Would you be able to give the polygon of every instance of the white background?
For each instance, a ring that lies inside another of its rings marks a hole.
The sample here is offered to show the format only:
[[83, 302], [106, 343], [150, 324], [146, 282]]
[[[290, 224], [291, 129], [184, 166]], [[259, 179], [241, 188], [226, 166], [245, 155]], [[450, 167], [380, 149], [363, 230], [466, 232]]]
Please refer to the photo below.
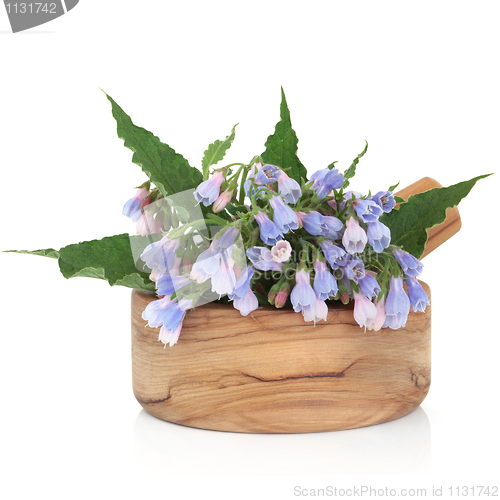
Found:
[[[130, 114], [135, 122], [153, 131], [198, 167], [205, 147], [240, 122], [228, 161], [246, 161], [261, 151], [279, 116], [280, 85], [284, 86], [298, 138], [300, 158], [311, 172], [337, 159], [344, 170], [369, 140], [370, 147], [351, 186], [361, 191], [384, 189], [399, 180], [402, 187], [428, 175], [447, 185], [499, 169], [499, 2], [310, 1], [192, 2], [82, 0], [73, 11], [49, 24], [12, 36], [5, 12], [0, 9], [0, 49], [2, 73], [0, 84], [0, 159], [3, 215], [0, 249], [58, 248], [67, 244], [131, 230], [120, 208], [144, 177], [119, 139], [103, 88]], [[433, 378], [431, 391], [420, 409], [400, 420], [366, 429], [309, 435], [239, 435], [190, 429], [158, 421], [142, 411], [131, 391], [129, 291], [90, 279], [63, 280], [53, 260], [23, 255], [0, 254], [2, 308], [0, 362], [1, 397], [0, 496], [7, 499], [128, 498], [296, 498], [293, 487], [312, 488], [353, 485], [412, 487], [499, 485], [498, 382], [498, 174], [480, 182], [460, 205], [463, 227], [457, 235], [425, 259], [424, 280], [431, 284], [433, 303]]]

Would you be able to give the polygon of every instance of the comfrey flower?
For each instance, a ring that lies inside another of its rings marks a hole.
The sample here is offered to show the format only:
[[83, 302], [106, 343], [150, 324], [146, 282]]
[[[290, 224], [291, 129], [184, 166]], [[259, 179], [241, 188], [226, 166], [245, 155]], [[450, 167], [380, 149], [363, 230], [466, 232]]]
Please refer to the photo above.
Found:
[[124, 215], [130, 218], [135, 222], [137, 221], [141, 214], [141, 205], [142, 203], [149, 193], [148, 189], [144, 188], [139, 188], [134, 196], [127, 201], [124, 206], [122, 211], [123, 215]]
[[164, 273], [156, 283], [157, 293], [159, 295], [170, 296], [178, 290], [190, 284], [191, 280], [189, 276], [185, 275], [178, 275], [178, 270], [175, 269], [170, 272]]
[[264, 271], [282, 271], [282, 263], [276, 262], [273, 257], [272, 252], [266, 247], [261, 247], [255, 246], [247, 249], [246, 254], [248, 258], [251, 262], [255, 268]]
[[192, 304], [192, 300], [181, 299], [180, 301], [172, 300], [168, 296], [150, 303], [146, 308], [142, 315], [143, 319], [148, 320], [148, 326], [155, 328], [162, 326], [158, 338], [165, 344], [170, 343], [170, 346], [174, 345], [177, 341], [182, 327], [182, 323], [187, 310]]
[[322, 300], [325, 300], [331, 297], [334, 297], [338, 292], [338, 285], [336, 280], [332, 274], [328, 270], [325, 262], [318, 259], [314, 264], [315, 276], [313, 284], [313, 288], [318, 298]]
[[253, 291], [249, 287], [246, 293], [243, 297], [236, 297], [233, 302], [234, 308], [240, 311], [241, 315], [246, 316], [251, 312], [258, 308], [258, 300]]
[[351, 258], [346, 261], [344, 266], [344, 270], [346, 277], [356, 283], [365, 277], [365, 269], [364, 264], [362, 260], [358, 258]]
[[164, 344], [165, 348], [167, 344], [171, 347], [177, 343], [179, 338], [182, 327], [183, 321], [181, 321], [177, 328], [174, 330], [167, 329], [166, 327], [162, 326], [160, 330], [158, 340]]
[[220, 187], [224, 179], [224, 173], [221, 171], [216, 171], [209, 179], [201, 183], [194, 192], [194, 196], [198, 203], [202, 203], [203, 205], [208, 206], [215, 202], [219, 196], [220, 192]]
[[397, 329], [406, 325], [408, 315], [410, 308], [410, 301], [403, 288], [403, 281], [401, 277], [391, 277], [390, 282], [390, 290], [387, 296], [385, 306], [386, 318], [383, 327], [389, 327], [392, 329]]
[[190, 278], [200, 284], [212, 278], [219, 269], [220, 267], [220, 253], [216, 253], [214, 250], [215, 245], [215, 241], [213, 241], [208, 249], [201, 253], [198, 257], [190, 272]]
[[346, 255], [345, 250], [338, 246], [333, 244], [330, 240], [324, 240], [320, 242], [320, 246], [326, 258], [330, 265], [334, 270], [339, 268], [339, 266], [343, 265], [343, 260]]
[[308, 312], [313, 308], [316, 301], [316, 295], [310, 284], [310, 280], [309, 273], [304, 269], [297, 271], [295, 276], [296, 284], [291, 293], [290, 298], [295, 312], [301, 312], [304, 314]]
[[286, 203], [291, 204], [296, 204], [301, 195], [301, 189], [299, 185], [295, 180], [291, 178], [282, 170], [278, 179], [278, 189], [279, 193], [283, 198]]
[[211, 279], [212, 288], [212, 292], [219, 294], [221, 296], [232, 293], [234, 290], [236, 282], [236, 278], [234, 270], [234, 260], [225, 253], [221, 253], [221, 260], [219, 268]]
[[291, 230], [296, 229], [299, 227], [297, 215], [289, 206], [284, 203], [283, 199], [279, 196], [272, 196], [270, 200], [270, 205], [273, 210], [273, 216], [274, 222], [282, 233], [285, 234]]
[[303, 228], [310, 234], [316, 236], [330, 237], [333, 241], [340, 238], [340, 233], [343, 227], [342, 221], [333, 216], [324, 216], [315, 210], [301, 216]]
[[351, 216], [346, 223], [346, 229], [343, 236], [342, 241], [344, 247], [347, 253], [353, 254], [356, 253], [361, 253], [364, 249], [367, 242], [367, 236], [364, 230], [360, 227], [358, 222], [355, 218]]
[[377, 220], [368, 224], [367, 234], [368, 242], [373, 248], [375, 252], [380, 253], [389, 246], [391, 240], [391, 236], [390, 229], [386, 226]]
[[356, 213], [361, 220], [366, 223], [377, 221], [379, 216], [382, 215], [383, 211], [381, 207], [374, 201], [366, 199], [368, 200], [356, 200], [353, 204], [354, 209]]
[[255, 268], [251, 265], [247, 265], [241, 272], [241, 273], [235, 284], [234, 289], [229, 295], [229, 299], [233, 300], [236, 298], [243, 298], [246, 294], [250, 286], [251, 280], [255, 272]]
[[339, 219], [334, 216], [329, 215], [325, 215], [323, 218], [323, 224], [324, 230], [321, 236], [329, 237], [333, 240], [339, 239], [342, 235], [343, 223]]
[[353, 292], [355, 301], [354, 310], [354, 318], [360, 327], [365, 327], [365, 329], [375, 321], [377, 316], [377, 308], [363, 293]]
[[419, 312], [424, 312], [426, 308], [430, 303], [427, 295], [420, 284], [415, 277], [407, 277], [405, 281], [407, 285], [410, 302], [413, 308], [413, 312], [421, 311]]
[[369, 298], [375, 297], [379, 294], [381, 290], [380, 286], [377, 281], [372, 275], [367, 272], [363, 277], [358, 279], [358, 283], [360, 286], [362, 292]]
[[335, 167], [331, 169], [326, 168], [318, 171], [313, 174], [310, 179], [314, 181], [312, 189], [316, 191], [317, 197], [320, 199], [325, 197], [331, 190], [340, 188], [344, 182], [344, 178]]
[[316, 296], [316, 300], [312, 308], [308, 309], [303, 312], [304, 320], [307, 322], [314, 321], [314, 324], [321, 320], [327, 321], [328, 308], [324, 300], [323, 300]]
[[[252, 181], [255, 177], [255, 175], [259, 172], [262, 167], [262, 163], [258, 162], [251, 165], [250, 171], [244, 184], [244, 189], [246, 196], [250, 197], [252, 195], [257, 195], [258, 191], [264, 189], [261, 187], [257, 187], [259, 188], [252, 187]], [[260, 199], [260, 196], [256, 196], [256, 199]], [[251, 186], [252, 188], [251, 193], [250, 190]]]
[[420, 275], [423, 269], [423, 265], [417, 258], [410, 254], [400, 249], [396, 249], [394, 252], [394, 256], [397, 260], [401, 266], [405, 274], [415, 277]]
[[383, 212], [388, 213], [392, 211], [396, 204], [394, 196], [391, 191], [380, 191], [373, 196], [369, 197], [378, 204], [382, 208]]
[[180, 245], [179, 239], [171, 239], [165, 236], [162, 239], [147, 246], [140, 257], [150, 269], [155, 270], [167, 271], [173, 268], [175, 261], [175, 255]]
[[323, 217], [318, 211], [312, 211], [303, 215], [301, 218], [303, 228], [311, 235], [318, 236], [322, 234], [324, 228], [322, 226], [323, 221]]
[[273, 222], [269, 219], [268, 215], [264, 212], [259, 211], [255, 216], [255, 218], [258, 223], [260, 230], [260, 237], [265, 244], [270, 245], [275, 245], [279, 240], [283, 239], [283, 234], [279, 227]]
[[171, 346], [177, 343], [182, 326], [182, 323], [186, 314], [186, 310], [190, 308], [192, 304], [192, 300], [182, 299], [178, 302], [176, 301], [164, 308], [160, 315], [160, 319], [163, 324], [159, 334], [159, 338], [166, 346], [167, 342]]
[[385, 322], [386, 317], [385, 308], [385, 297], [382, 297], [380, 301], [374, 300], [375, 305], [377, 310], [377, 314], [375, 319], [367, 324], [368, 331], [369, 330], [379, 331], [383, 326]]
[[160, 319], [161, 315], [166, 307], [176, 302], [175, 300], [171, 300], [169, 295], [164, 297], [164, 298], [150, 302], [142, 314], [142, 318], [147, 321], [148, 326], [152, 328], [156, 328], [160, 327], [164, 324]]
[[224, 232], [221, 236], [214, 240], [214, 253], [219, 254], [226, 251], [231, 255], [235, 240], [240, 233], [238, 228], [234, 226], [229, 226]]
[[265, 164], [256, 174], [254, 178], [254, 182], [258, 185], [264, 185], [271, 184], [278, 181], [281, 173], [281, 169], [275, 165]]
[[288, 261], [291, 255], [292, 248], [289, 242], [285, 240], [280, 240], [272, 247], [271, 252], [272, 257], [274, 261], [280, 263]]

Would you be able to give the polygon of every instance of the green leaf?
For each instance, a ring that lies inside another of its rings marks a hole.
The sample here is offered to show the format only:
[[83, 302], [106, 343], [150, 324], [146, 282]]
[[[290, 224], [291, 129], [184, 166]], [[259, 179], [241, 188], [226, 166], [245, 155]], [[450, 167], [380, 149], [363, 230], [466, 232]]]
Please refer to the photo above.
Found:
[[35, 255], [42, 256], [50, 258], [57, 259], [59, 258], [59, 252], [54, 249], [50, 248], [48, 249], [44, 249], [32, 251], [24, 250], [8, 250], [4, 252], [9, 253], [19, 253]]
[[155, 285], [149, 278], [147, 273], [139, 271], [134, 261], [131, 246], [131, 237], [126, 233], [101, 239], [83, 242], [66, 246], [60, 249], [59, 266], [60, 270], [65, 278], [82, 277], [91, 277], [106, 280], [111, 285], [117, 285], [155, 291]]
[[389, 191], [393, 192], [399, 185], [400, 183], [398, 180], [398, 183], [391, 186], [388, 191]]
[[405, 199], [399, 196], [394, 196], [394, 199], [396, 203], [404, 203], [405, 201]]
[[284, 92], [282, 87], [281, 91], [282, 99], [280, 109], [280, 120], [276, 125], [274, 134], [269, 136], [265, 144], [266, 150], [261, 154], [262, 158], [265, 163], [272, 164], [287, 169], [286, 173], [300, 184], [302, 179], [307, 179], [307, 170], [297, 156], [298, 142], [297, 136], [291, 125], [290, 113], [287, 104]]
[[227, 151], [230, 147], [235, 137], [235, 129], [238, 124], [236, 124], [232, 129], [231, 133], [223, 141], [217, 140], [208, 146], [207, 150], [204, 152], [204, 156], [202, 160], [203, 174], [203, 178], [207, 179], [210, 166], [217, 163], [223, 159]]
[[248, 211], [248, 207], [244, 205], [235, 205], [229, 202], [225, 209], [232, 215], [236, 216], [238, 212], [245, 213], [249, 212]]
[[366, 145], [362, 152], [354, 159], [350, 167], [345, 171], [343, 175], [345, 180], [343, 185], [342, 187], [343, 189], [347, 188], [350, 183], [348, 179], [354, 177], [356, 171], [356, 167], [359, 162], [360, 158], [364, 156], [367, 151], [368, 147], [368, 143], [366, 140]]
[[132, 159], [133, 163], [139, 165], [149, 178], [165, 196], [171, 195], [185, 190], [194, 189], [204, 180], [200, 171], [190, 166], [187, 160], [168, 145], [161, 142], [155, 135], [143, 128], [134, 125], [131, 119], [123, 110], [110, 96], [105, 94], [111, 103], [113, 116], [117, 123], [117, 132], [119, 137], [124, 140], [124, 145], [134, 152]]
[[419, 258], [422, 254], [428, 237], [427, 230], [443, 222], [446, 217], [446, 210], [455, 206], [467, 195], [478, 180], [487, 177], [492, 174], [485, 174], [466, 181], [461, 182], [451, 186], [442, 188], [435, 188], [420, 194], [410, 196], [406, 202], [400, 205], [399, 209], [382, 215], [379, 220], [391, 229], [391, 243], [398, 246], [402, 246], [404, 250]]

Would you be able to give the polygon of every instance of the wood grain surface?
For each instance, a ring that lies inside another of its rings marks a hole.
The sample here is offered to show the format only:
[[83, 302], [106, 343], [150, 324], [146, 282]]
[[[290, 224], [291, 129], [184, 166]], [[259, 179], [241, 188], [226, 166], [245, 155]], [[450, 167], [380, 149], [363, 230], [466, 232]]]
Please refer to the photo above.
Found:
[[[410, 313], [406, 327], [398, 330], [364, 331], [353, 319], [352, 305], [336, 305], [329, 309], [328, 319], [313, 326], [292, 310], [262, 307], [245, 317], [229, 305], [207, 304], [187, 313], [178, 344], [171, 348], [158, 341], [158, 330], [147, 327], [141, 315], [148, 303], [156, 298], [154, 293], [134, 290], [132, 294], [132, 354], [134, 394], [141, 405], [152, 415], [171, 422], [199, 428], [238, 432], [269, 433], [301, 433], [355, 428], [393, 420], [409, 413], [424, 400], [430, 385], [430, 340], [431, 308], [424, 313]], [[430, 291], [426, 283], [422, 284], [430, 298]]]

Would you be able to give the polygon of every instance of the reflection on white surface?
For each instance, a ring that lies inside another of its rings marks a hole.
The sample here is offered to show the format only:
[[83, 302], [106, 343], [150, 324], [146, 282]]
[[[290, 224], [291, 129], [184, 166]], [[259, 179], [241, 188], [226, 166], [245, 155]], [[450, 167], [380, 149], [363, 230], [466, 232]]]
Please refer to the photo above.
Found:
[[425, 411], [420, 406], [412, 413], [395, 421], [364, 428], [342, 431], [302, 434], [244, 434], [202, 430], [182, 426], [159, 420], [143, 410], [138, 414], [134, 427], [135, 455], [139, 467], [164, 476], [252, 476], [358, 474], [415, 474], [429, 473], [431, 466], [431, 427]]

